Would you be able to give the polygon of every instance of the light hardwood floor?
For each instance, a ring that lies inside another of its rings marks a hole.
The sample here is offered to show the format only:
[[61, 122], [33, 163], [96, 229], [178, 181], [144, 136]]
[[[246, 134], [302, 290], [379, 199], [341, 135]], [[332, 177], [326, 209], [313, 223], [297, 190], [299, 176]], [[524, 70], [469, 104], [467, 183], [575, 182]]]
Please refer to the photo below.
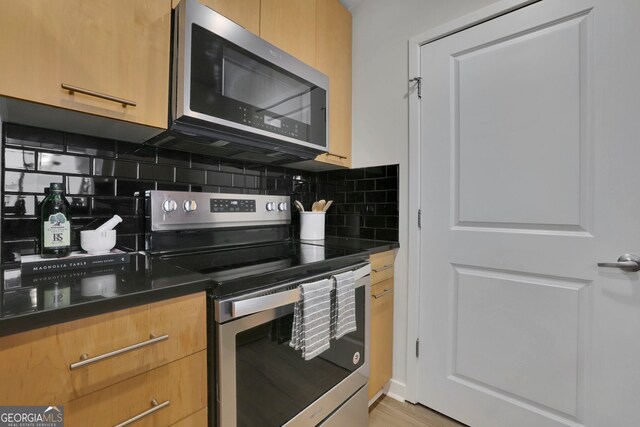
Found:
[[415, 405], [405, 402], [401, 402], [384, 395], [369, 408], [369, 427], [458, 427], [465, 426], [443, 415], [429, 409], [421, 405]]

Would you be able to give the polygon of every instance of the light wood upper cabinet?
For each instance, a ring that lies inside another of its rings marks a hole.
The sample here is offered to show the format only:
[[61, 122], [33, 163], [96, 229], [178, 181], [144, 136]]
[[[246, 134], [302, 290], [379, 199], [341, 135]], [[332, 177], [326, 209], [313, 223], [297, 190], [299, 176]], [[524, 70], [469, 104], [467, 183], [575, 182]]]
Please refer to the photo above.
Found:
[[[94, 0], [89, 2], [81, 0], [30, 0], [15, 2], [3, 2], [0, 8], [0, 58], [4, 59], [0, 74], [0, 95], [17, 98], [107, 117], [163, 128], [167, 126], [171, 0]], [[136, 106], [124, 106], [120, 103], [76, 92], [71, 94], [60, 86], [64, 83], [106, 95], [134, 101]]]
[[318, 156], [316, 160], [341, 166], [350, 167], [351, 163], [352, 99], [352, 16], [337, 0], [317, 0], [316, 29], [316, 68], [329, 76], [330, 89], [329, 110], [329, 154]]
[[[197, 0], [202, 4], [212, 9], [231, 20], [257, 35], [260, 35], [260, 8], [261, 0]], [[181, 0], [172, 0], [172, 7], [175, 8]]]
[[316, 65], [316, 0], [261, 0], [260, 27], [260, 37], [313, 67]]
[[200, 0], [202, 3], [252, 32], [258, 36], [260, 33], [260, 24], [261, 0]]

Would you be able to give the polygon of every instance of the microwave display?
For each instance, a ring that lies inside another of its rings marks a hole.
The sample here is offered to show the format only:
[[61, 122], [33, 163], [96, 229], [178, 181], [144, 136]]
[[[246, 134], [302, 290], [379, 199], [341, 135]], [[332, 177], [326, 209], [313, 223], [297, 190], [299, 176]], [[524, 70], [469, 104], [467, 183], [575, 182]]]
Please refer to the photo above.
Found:
[[190, 106], [190, 110], [249, 127], [251, 129], [283, 136], [322, 147], [326, 145], [326, 90], [321, 88], [230, 42], [196, 24], [192, 24], [192, 40]]

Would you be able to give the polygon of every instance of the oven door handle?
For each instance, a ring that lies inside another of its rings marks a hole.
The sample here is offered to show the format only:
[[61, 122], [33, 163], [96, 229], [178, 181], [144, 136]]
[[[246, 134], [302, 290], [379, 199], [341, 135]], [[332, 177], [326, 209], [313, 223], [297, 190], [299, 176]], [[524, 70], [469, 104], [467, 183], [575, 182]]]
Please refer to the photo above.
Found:
[[[231, 317], [235, 318], [263, 311], [288, 305], [299, 301], [300, 297], [300, 290], [298, 288], [290, 290], [276, 293], [257, 297], [240, 300], [231, 302]], [[356, 282], [356, 287], [360, 287], [357, 281], [370, 274], [371, 270], [370, 264], [368, 264], [354, 271], [354, 278]]]
[[235, 301], [231, 302], [231, 313], [233, 318], [240, 317], [262, 311], [288, 305], [297, 302], [300, 297], [300, 293], [299, 288], [287, 291], [243, 300]]

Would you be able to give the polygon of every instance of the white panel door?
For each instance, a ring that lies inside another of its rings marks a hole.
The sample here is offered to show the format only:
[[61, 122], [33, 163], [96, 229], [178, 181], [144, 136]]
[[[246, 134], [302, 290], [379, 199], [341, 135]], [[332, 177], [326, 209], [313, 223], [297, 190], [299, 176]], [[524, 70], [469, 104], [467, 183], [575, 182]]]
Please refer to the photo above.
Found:
[[640, 194], [634, 189], [640, 182], [640, 3], [636, 0], [544, 0], [420, 47], [420, 63], [423, 85], [420, 106], [420, 132], [422, 228], [420, 234], [420, 343], [418, 401], [472, 426], [538, 427], [551, 426], [640, 426], [640, 274], [620, 269], [596, 266], [598, 262], [612, 262], [625, 253], [640, 253]]

